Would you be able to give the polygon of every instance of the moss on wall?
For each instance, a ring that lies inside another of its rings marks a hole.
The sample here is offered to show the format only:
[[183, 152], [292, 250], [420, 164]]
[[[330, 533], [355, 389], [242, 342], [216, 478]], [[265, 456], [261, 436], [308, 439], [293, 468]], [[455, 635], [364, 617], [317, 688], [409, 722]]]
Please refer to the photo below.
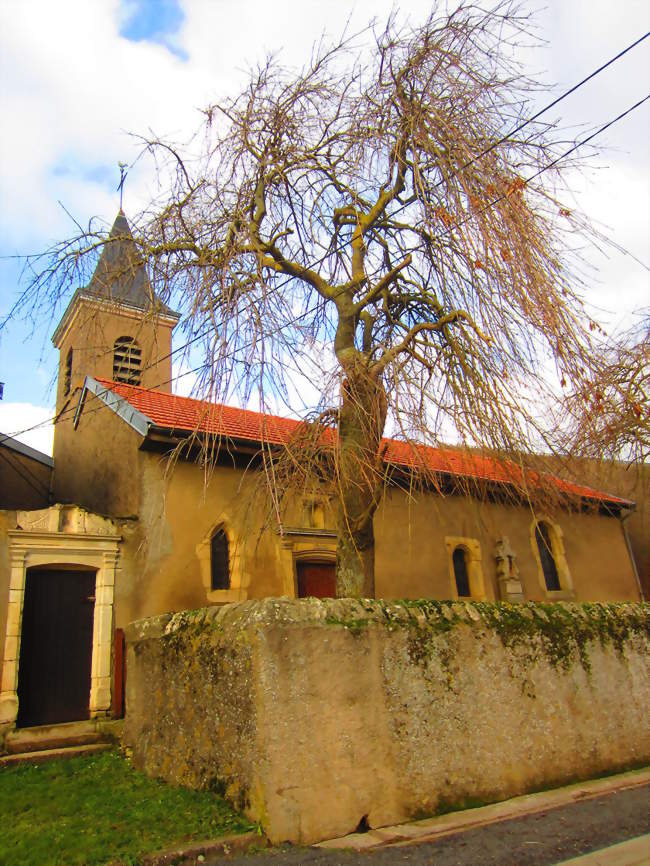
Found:
[[602, 647], [613, 646], [618, 653], [624, 656], [626, 643], [635, 633], [650, 638], [650, 605], [621, 603], [535, 603], [521, 604], [477, 602], [473, 603], [455, 602], [425, 599], [392, 601], [366, 600], [358, 602], [342, 601], [349, 610], [326, 616], [325, 623], [342, 626], [357, 635], [373, 623], [381, 623], [389, 629], [408, 628], [411, 632], [409, 645], [411, 660], [424, 661], [434, 648], [433, 636], [448, 632], [462, 622], [494, 630], [506, 648], [525, 648], [527, 660], [533, 664], [541, 652], [553, 666], [566, 670], [578, 661], [588, 673], [590, 669], [588, 645], [597, 641]]
[[495, 800], [576, 778], [585, 778], [650, 760], [649, 699], [650, 606], [646, 604], [526, 604], [270, 598], [179, 613], [133, 623], [126, 632], [129, 650], [125, 739], [133, 747], [136, 764], [153, 774], [188, 785], [221, 789], [277, 840], [311, 841], [352, 831], [364, 814], [372, 827], [407, 819], [419, 810], [435, 811], [441, 803], [473, 799]]

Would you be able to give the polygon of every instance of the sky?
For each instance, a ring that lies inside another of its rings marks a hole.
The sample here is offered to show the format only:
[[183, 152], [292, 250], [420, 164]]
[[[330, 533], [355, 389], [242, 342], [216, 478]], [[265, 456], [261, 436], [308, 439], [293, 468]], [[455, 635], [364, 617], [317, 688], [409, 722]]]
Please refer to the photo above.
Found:
[[[71, 216], [82, 224], [97, 216], [110, 225], [119, 209], [119, 162], [133, 163], [138, 151], [137, 135], [152, 133], [181, 140], [199, 125], [200, 108], [242, 88], [248, 67], [277, 51], [286, 65], [299, 66], [308, 59], [312, 45], [325, 33], [337, 37], [346, 25], [355, 32], [375, 18], [382, 22], [394, 8], [415, 24], [425, 19], [432, 3], [410, 0], [401, 7], [392, 0], [274, 0], [56, 0], [0, 0], [0, 107], [3, 129], [0, 138], [0, 321], [13, 306], [25, 284], [21, 256], [44, 250], [50, 243], [74, 234]], [[593, 250], [588, 301], [611, 332], [629, 325], [650, 302], [650, 101], [598, 138], [599, 153], [590, 156], [587, 170], [574, 183], [576, 203], [624, 252]], [[541, 107], [650, 30], [650, 4], [645, 0], [547, 0], [546, 5], [530, 3], [544, 46], [521, 54], [534, 79], [551, 87], [537, 99]], [[19, 432], [49, 419], [53, 412], [57, 354], [49, 340], [62, 310], [26, 310], [0, 331], [0, 381], [4, 382], [4, 397], [0, 402], [0, 431], [51, 454], [53, 427], [48, 423], [23, 434]], [[558, 139], [594, 130], [648, 94], [650, 76], [650, 42], [650, 38], [549, 112], [547, 119], [558, 122]], [[151, 165], [142, 160], [130, 169], [123, 202], [127, 216], [144, 205], [156, 190]]]

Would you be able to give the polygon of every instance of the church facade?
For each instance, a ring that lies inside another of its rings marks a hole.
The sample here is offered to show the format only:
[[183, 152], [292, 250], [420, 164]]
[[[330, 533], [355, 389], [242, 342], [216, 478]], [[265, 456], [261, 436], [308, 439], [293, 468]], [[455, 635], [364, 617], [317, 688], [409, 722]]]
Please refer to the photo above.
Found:
[[[127, 221], [120, 212], [89, 287], [77, 290], [52, 338], [60, 353], [53, 472], [50, 495], [28, 509], [6, 502], [0, 514], [0, 728], [26, 727], [122, 713], [122, 666], [119, 636], [130, 621], [160, 613], [267, 596], [333, 596], [336, 536], [326, 494], [315, 484], [273, 520], [259, 449], [285, 446], [299, 422], [177, 396], [172, 393], [172, 333], [179, 317], [153, 295], [145, 269], [137, 257]], [[639, 601], [642, 591], [624, 526], [633, 504], [625, 498], [559, 480], [565, 503], [551, 512], [533, 510], [501, 463], [449, 450], [420, 449], [416, 456], [405, 443], [387, 440], [385, 454], [396, 479], [412, 477], [423, 459], [436, 486], [416, 491], [407, 483], [389, 484], [375, 516], [377, 597], [531, 601]]]

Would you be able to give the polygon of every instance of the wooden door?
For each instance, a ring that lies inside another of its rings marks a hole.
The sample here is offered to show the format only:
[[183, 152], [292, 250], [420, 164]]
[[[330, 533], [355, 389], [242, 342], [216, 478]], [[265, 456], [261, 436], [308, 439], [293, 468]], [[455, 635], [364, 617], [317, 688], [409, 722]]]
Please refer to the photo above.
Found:
[[321, 598], [335, 597], [335, 564], [330, 562], [297, 562], [298, 596], [302, 598], [310, 596]]
[[89, 718], [89, 707], [94, 609], [95, 572], [53, 570], [29, 570], [27, 574], [22, 629], [18, 684], [19, 708], [17, 726], [30, 726], [52, 724]]

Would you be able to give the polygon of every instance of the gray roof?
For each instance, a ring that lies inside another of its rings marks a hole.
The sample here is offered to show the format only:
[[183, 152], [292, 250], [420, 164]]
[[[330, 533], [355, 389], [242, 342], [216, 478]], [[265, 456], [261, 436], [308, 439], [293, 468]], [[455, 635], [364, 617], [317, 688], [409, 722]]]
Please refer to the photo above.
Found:
[[0, 447], [6, 447], [29, 458], [39, 462], [51, 468], [54, 464], [52, 457], [7, 435], [0, 433]]
[[121, 209], [114, 222], [92, 277], [87, 287], [77, 289], [63, 315], [51, 339], [56, 344], [59, 336], [80, 297], [101, 301], [105, 300], [116, 304], [145, 312], [153, 312], [179, 320], [180, 316], [165, 304], [154, 294], [145, 265], [135, 242], [128, 221]]

